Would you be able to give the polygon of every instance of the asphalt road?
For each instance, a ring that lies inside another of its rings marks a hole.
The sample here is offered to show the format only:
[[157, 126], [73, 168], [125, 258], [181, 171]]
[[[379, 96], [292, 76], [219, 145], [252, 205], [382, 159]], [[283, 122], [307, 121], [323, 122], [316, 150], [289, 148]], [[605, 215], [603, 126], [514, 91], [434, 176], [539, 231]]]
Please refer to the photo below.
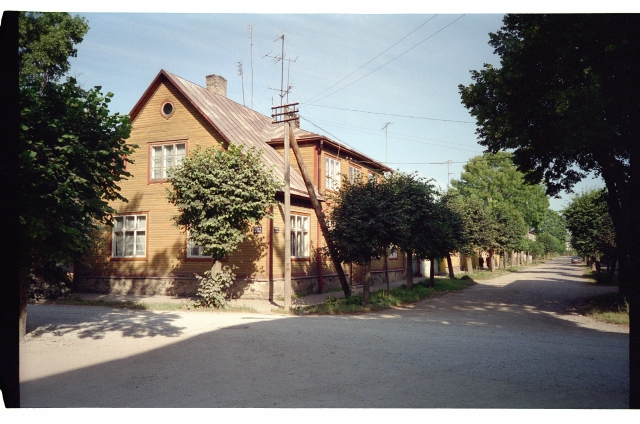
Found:
[[628, 328], [596, 322], [577, 314], [574, 307], [586, 297], [616, 288], [594, 287], [581, 277], [583, 267], [569, 264], [569, 258], [560, 258], [527, 270], [478, 284], [466, 290], [381, 313], [350, 316], [310, 317], [288, 317], [271, 314], [247, 314], [196, 312], [148, 312], [95, 307], [31, 305], [28, 312], [28, 335], [21, 344], [21, 398], [23, 407], [125, 407], [396, 408], [627, 408], [629, 395], [628, 354]]

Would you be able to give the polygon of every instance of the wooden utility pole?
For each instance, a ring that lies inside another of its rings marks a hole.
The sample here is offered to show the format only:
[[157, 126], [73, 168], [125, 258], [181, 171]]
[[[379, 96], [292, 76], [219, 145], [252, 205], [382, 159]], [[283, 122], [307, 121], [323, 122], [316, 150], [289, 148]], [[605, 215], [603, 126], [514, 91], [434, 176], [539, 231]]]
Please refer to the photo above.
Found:
[[349, 297], [351, 293], [350, 288], [348, 284], [341, 264], [338, 259], [338, 255], [329, 237], [329, 232], [326, 224], [325, 217], [320, 204], [316, 196], [315, 190], [307, 171], [293, 131], [289, 131], [290, 144], [293, 149], [294, 153], [306, 186], [323, 235], [326, 241], [330, 256], [338, 275], [341, 285], [346, 297]]
[[[290, 127], [289, 122], [284, 122], [284, 178], [284, 230], [285, 236], [284, 269], [284, 308], [286, 312], [290, 309], [291, 301], [291, 231], [290, 198], [290, 162], [289, 141]], [[287, 111], [286, 106], [284, 111]]]
[[[340, 281], [341, 286], [346, 297], [351, 296], [351, 291], [346, 279], [342, 266], [338, 258], [338, 254], [330, 240], [328, 228], [326, 224], [324, 213], [316, 195], [315, 189], [309, 176], [295, 137], [294, 133], [289, 126], [291, 121], [297, 121], [298, 119], [296, 107], [298, 102], [281, 106], [271, 108], [276, 111], [272, 115], [273, 123], [285, 122], [285, 133], [284, 137], [285, 151], [285, 170], [288, 165], [288, 145], [293, 151], [303, 178], [314, 210], [323, 235], [327, 243], [327, 247]], [[285, 262], [286, 260], [286, 251], [285, 253]], [[279, 109], [283, 110], [281, 113]], [[285, 226], [285, 232], [287, 231]]]

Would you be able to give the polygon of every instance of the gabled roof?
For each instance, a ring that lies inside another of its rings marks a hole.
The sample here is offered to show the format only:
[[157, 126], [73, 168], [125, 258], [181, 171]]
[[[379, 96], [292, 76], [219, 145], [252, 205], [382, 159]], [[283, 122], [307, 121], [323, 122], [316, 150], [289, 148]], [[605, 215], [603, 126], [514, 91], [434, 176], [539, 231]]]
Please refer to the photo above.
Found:
[[[184, 96], [227, 142], [249, 148], [254, 147], [262, 152], [261, 158], [267, 168], [272, 169], [277, 178], [284, 181], [284, 158], [273, 148], [265, 142], [277, 136], [282, 125], [273, 125], [270, 118], [218, 94], [169, 72], [161, 70], [131, 111], [130, 116], [133, 121], [153, 94], [161, 82], [169, 82]], [[308, 198], [308, 193], [302, 177], [292, 166], [290, 172], [290, 187], [292, 195]], [[295, 132], [296, 136], [306, 133], [312, 134], [298, 128]], [[320, 201], [325, 199], [315, 191]]]

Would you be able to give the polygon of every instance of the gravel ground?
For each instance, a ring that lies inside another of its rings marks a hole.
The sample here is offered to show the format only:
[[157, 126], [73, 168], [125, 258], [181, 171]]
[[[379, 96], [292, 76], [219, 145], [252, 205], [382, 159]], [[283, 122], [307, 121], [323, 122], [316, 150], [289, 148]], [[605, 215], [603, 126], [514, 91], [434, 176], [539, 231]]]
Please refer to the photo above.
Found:
[[298, 317], [269, 314], [134, 311], [99, 307], [29, 305], [27, 336], [21, 344], [21, 395], [23, 407], [182, 407], [425, 408], [627, 408], [629, 392], [628, 358], [628, 328], [600, 323], [577, 314], [575, 308], [585, 297], [617, 289], [590, 285], [581, 276], [584, 268], [569, 263], [569, 258], [559, 258], [545, 264], [474, 285], [470, 289], [380, 313], [349, 316]]

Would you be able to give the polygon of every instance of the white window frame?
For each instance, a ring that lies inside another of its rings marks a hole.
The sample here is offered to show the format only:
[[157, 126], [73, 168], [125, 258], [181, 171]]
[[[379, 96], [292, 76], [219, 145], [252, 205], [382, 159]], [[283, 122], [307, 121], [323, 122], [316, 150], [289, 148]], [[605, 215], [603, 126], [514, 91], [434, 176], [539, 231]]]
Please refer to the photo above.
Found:
[[[148, 234], [147, 228], [148, 218], [147, 214], [130, 214], [128, 215], [121, 215], [114, 217], [114, 224], [112, 230], [112, 258], [146, 258]], [[131, 250], [128, 249], [128, 241], [131, 241]]]
[[[211, 259], [213, 255], [204, 255], [203, 252], [204, 248], [201, 246], [197, 245], [193, 242], [189, 240], [188, 236], [188, 232], [187, 234], [187, 258], [190, 259]], [[195, 256], [192, 252], [196, 249], [197, 249], [198, 254], [196, 255]]]
[[[150, 145], [150, 164], [149, 168], [151, 181], [160, 181], [165, 180], [171, 176], [171, 169], [176, 166], [180, 165], [186, 156], [186, 141], [179, 141], [181, 142], [163, 143], [155, 143]], [[177, 151], [180, 146], [182, 147], [181, 152]]]
[[340, 161], [336, 159], [329, 157], [325, 157], [325, 187], [327, 190], [338, 191], [340, 188], [341, 179], [340, 166]]
[[397, 247], [392, 245], [392, 246], [389, 247], [389, 252], [387, 258], [388, 259], [398, 259], [398, 249]]
[[290, 217], [291, 221], [291, 258], [300, 259], [305, 259], [309, 258], [310, 244], [310, 217], [307, 215], [301, 215], [292, 213]]
[[351, 165], [349, 165], [349, 180], [351, 184], [353, 184], [357, 181], [361, 181], [361, 169], [355, 166]]

